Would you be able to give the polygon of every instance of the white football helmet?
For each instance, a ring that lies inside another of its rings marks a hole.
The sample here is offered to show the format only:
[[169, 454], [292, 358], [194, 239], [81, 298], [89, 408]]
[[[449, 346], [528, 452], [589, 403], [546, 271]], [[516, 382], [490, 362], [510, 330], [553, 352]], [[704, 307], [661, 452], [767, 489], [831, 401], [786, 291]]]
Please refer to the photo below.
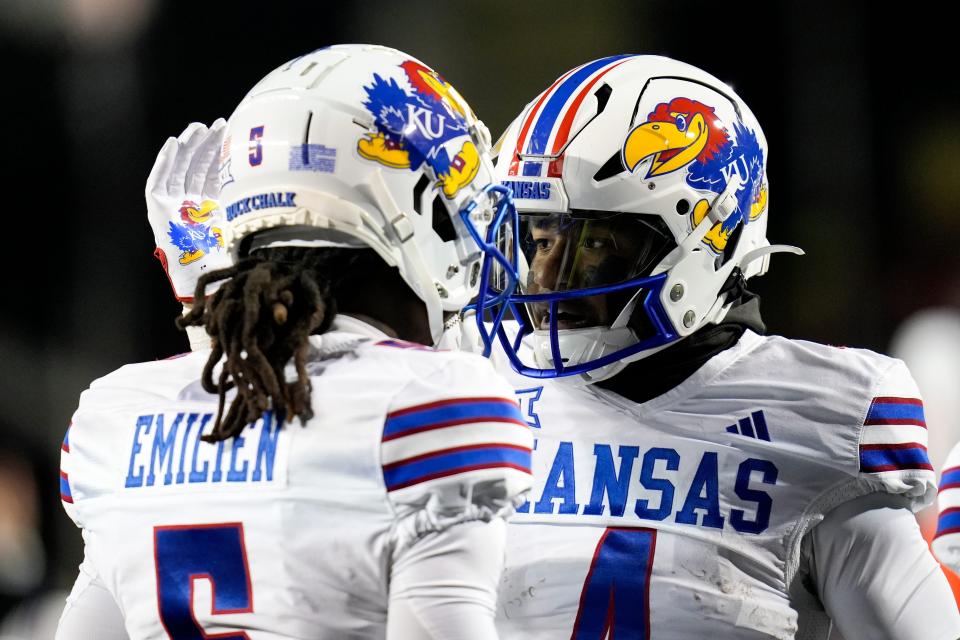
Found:
[[[497, 286], [480, 294], [480, 315], [496, 318], [508, 306], [521, 323], [521, 333], [514, 338], [501, 331], [499, 338], [517, 371], [533, 377], [578, 376], [587, 383], [600, 380], [725, 316], [733, 301], [726, 294], [745, 279], [766, 272], [770, 253], [799, 249], [769, 245], [766, 234], [769, 188], [766, 174], [767, 146], [762, 130], [746, 104], [723, 82], [693, 66], [659, 56], [617, 55], [587, 63], [564, 74], [525, 108], [501, 139], [496, 177], [512, 189], [521, 220], [516, 236], [502, 242], [500, 263], [511, 262], [520, 285], [504, 306]], [[520, 356], [521, 339], [532, 334], [533, 363]]]
[[478, 292], [484, 244], [499, 222], [515, 217], [508, 190], [493, 183], [489, 133], [457, 91], [422, 62], [397, 50], [374, 45], [340, 45], [318, 50], [290, 61], [267, 75], [250, 91], [230, 117], [220, 159], [221, 201], [226, 211], [225, 240], [235, 259], [247, 254], [252, 247], [286, 245], [373, 248], [388, 264], [397, 268], [403, 279], [425, 304], [434, 341], [443, 335], [445, 312], [459, 312]]

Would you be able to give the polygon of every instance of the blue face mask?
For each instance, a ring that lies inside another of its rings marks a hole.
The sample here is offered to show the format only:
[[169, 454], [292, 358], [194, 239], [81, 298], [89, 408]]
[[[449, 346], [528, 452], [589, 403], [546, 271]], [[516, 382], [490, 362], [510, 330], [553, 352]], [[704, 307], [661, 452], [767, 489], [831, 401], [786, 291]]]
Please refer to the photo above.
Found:
[[[523, 216], [519, 225], [500, 227], [496, 253], [487, 253], [483, 268], [484, 278], [475, 308], [486, 353], [490, 351], [496, 334], [514, 368], [521, 374], [536, 378], [576, 375], [597, 369], [639, 352], [674, 341], [678, 336], [662, 306], [660, 296], [667, 274], [648, 275], [675, 245], [669, 232], [657, 219], [637, 215], [601, 212], [575, 212], [571, 214]], [[633, 333], [629, 345], [598, 357], [569, 364], [570, 355], [563, 352], [561, 337], [566, 332], [592, 328], [609, 328], [629, 306], [628, 330]], [[522, 339], [535, 332], [549, 340], [552, 366], [547, 368], [536, 367], [522, 361], [519, 354]], [[508, 312], [518, 321], [520, 332], [511, 339], [500, 325]], [[525, 275], [521, 280], [521, 263], [527, 267]]]
[[[516, 242], [518, 237], [515, 232], [519, 224], [519, 219], [510, 188], [490, 183], [483, 191], [494, 201], [492, 216], [487, 225], [485, 234], [478, 230], [473, 221], [479, 198], [472, 199], [460, 212], [461, 220], [484, 256], [479, 276], [479, 289], [477, 301], [464, 308], [463, 313], [476, 310], [476, 317], [484, 347], [483, 356], [490, 357], [494, 336], [502, 333], [501, 325], [508, 307], [508, 302], [519, 284], [519, 278], [517, 262], [518, 247], [504, 247], [504, 243]], [[491, 312], [488, 325], [483, 322], [484, 314], [481, 309]]]

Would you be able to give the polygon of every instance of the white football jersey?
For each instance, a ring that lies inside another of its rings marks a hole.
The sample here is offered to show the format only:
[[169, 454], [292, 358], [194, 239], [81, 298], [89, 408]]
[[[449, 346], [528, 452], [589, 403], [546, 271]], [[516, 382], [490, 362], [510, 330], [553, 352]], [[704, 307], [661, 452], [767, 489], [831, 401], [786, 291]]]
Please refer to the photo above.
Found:
[[938, 504], [938, 523], [934, 539], [932, 543], [932, 548], [939, 561], [960, 575], [960, 442], [949, 453], [941, 473], [939, 485]]
[[[210, 351], [195, 352], [175, 359], [126, 366], [94, 382], [83, 395], [63, 445], [61, 491], [67, 512], [83, 530], [87, 559], [117, 602], [130, 638], [373, 638], [384, 637], [392, 567], [408, 546], [427, 534], [442, 534], [456, 524], [506, 515], [529, 486], [531, 434], [520, 414], [511, 389], [480, 356], [432, 349], [343, 330], [312, 337], [309, 365], [314, 415], [304, 426], [297, 422], [282, 424], [269, 412], [232, 440], [210, 445], [199, 438], [211, 430], [218, 399], [202, 389], [199, 376]], [[336, 327], [362, 325], [341, 317]], [[441, 576], [447, 582], [461, 577], [455, 574]], [[496, 596], [490, 584], [490, 610]]]
[[[747, 331], [735, 346], [713, 357], [687, 380], [660, 396], [639, 405], [598, 387], [512, 376], [522, 412], [534, 431], [534, 488], [508, 525], [507, 563], [502, 581], [497, 622], [501, 637], [521, 640], [546, 638], [676, 640], [693, 638], [794, 639], [801, 607], [796, 595], [803, 535], [839, 504], [874, 492], [896, 494], [914, 509], [931, 502], [936, 488], [926, 449], [927, 436], [919, 391], [903, 363], [868, 351], [832, 347]], [[829, 624], [805, 637], [825, 637]], [[510, 367], [497, 359], [502, 374]]]

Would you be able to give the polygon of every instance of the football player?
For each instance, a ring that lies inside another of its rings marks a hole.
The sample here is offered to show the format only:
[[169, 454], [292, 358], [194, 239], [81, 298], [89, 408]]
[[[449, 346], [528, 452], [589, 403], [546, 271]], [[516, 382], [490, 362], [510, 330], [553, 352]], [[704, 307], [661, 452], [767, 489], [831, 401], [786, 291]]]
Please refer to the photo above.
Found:
[[445, 315], [457, 312], [476, 293], [481, 253], [474, 240], [511, 208], [507, 190], [493, 185], [488, 137], [466, 103], [435, 71], [407, 55], [384, 47], [349, 45], [316, 51], [277, 68], [250, 91], [225, 126], [193, 127], [162, 152], [150, 186], [168, 194], [213, 194], [211, 162], [217, 166], [225, 215], [217, 219], [215, 198], [185, 198], [167, 225], [153, 218], [176, 248], [165, 254], [175, 288], [205, 270], [178, 271], [226, 249], [234, 264], [199, 276], [192, 309], [179, 324], [204, 327], [213, 346], [175, 359], [126, 366], [94, 382], [83, 394], [63, 445], [61, 491], [65, 509], [83, 531], [86, 556], [60, 622], [58, 638], [493, 638], [496, 589], [503, 560], [505, 518], [528, 488], [532, 437], [508, 385], [478, 356], [428, 348], [443, 335]]
[[[516, 331], [479, 329], [487, 352], [494, 346], [500, 370], [517, 369], [514, 383], [524, 415], [535, 431], [534, 489], [508, 525], [507, 563], [500, 591], [498, 626], [502, 636], [517, 639], [827, 638], [833, 625], [846, 639], [953, 640], [960, 636], [960, 618], [943, 575], [921, 537], [913, 512], [931, 501], [935, 492], [920, 394], [904, 363], [872, 352], [765, 335], [757, 298], [745, 287], [749, 278], [765, 273], [772, 252], [800, 250], [770, 245], [766, 237], [769, 197], [767, 140], [750, 109], [729, 86], [697, 68], [664, 57], [623, 55], [600, 59], [570, 70], [528, 104], [503, 137], [496, 173], [513, 190], [521, 222], [514, 235], [504, 235], [499, 264], [485, 263], [478, 318], [517, 317]], [[496, 286], [503, 278], [521, 282], [513, 296]]]

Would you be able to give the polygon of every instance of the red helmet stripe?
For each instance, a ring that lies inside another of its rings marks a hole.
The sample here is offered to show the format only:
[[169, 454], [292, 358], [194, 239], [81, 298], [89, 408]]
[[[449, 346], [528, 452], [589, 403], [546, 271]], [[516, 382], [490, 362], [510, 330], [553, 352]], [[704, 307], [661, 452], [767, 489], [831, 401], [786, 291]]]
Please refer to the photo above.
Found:
[[[572, 124], [582, 102], [590, 90], [601, 77], [627, 60], [620, 60], [604, 69], [590, 80], [577, 95], [569, 107], [563, 119], [556, 135], [551, 155], [557, 154], [567, 142]], [[561, 156], [549, 164], [548, 177], [560, 177], [562, 173], [563, 158]]]
[[545, 101], [554, 89], [572, 73], [578, 68], [574, 68], [556, 80], [541, 96], [529, 113], [518, 136], [515, 151], [511, 160], [508, 175], [517, 175], [519, 164], [519, 155], [522, 150], [531, 126], [537, 114]]

